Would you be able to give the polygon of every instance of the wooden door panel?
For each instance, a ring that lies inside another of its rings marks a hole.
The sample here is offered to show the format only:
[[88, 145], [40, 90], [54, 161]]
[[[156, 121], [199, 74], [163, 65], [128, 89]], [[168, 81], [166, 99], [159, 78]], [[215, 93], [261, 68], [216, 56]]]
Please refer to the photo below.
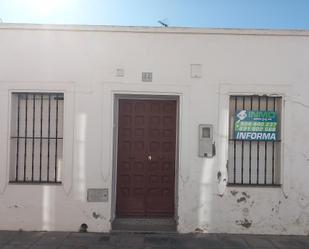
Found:
[[172, 100], [127, 100], [119, 100], [118, 141], [117, 190], [117, 198], [116, 203], [117, 215], [121, 217], [168, 217], [173, 216], [174, 212], [175, 192], [175, 162], [176, 140], [176, 101]]
[[159, 102], [152, 103], [153, 112], [149, 113], [149, 134], [151, 135], [149, 138], [149, 153], [152, 157], [147, 173], [148, 177], [147, 192], [146, 202], [147, 214], [150, 216], [171, 216], [174, 214], [175, 190], [175, 168], [176, 134], [176, 101], [161, 101]]
[[122, 100], [119, 102], [118, 137], [117, 178], [117, 197], [116, 204], [117, 214], [120, 216], [145, 216], [145, 202], [144, 198], [145, 194], [145, 167], [146, 161], [145, 156], [147, 152], [146, 149], [145, 141], [142, 135], [145, 133], [146, 123], [145, 108], [143, 107], [143, 103], [130, 101], [131, 100]]

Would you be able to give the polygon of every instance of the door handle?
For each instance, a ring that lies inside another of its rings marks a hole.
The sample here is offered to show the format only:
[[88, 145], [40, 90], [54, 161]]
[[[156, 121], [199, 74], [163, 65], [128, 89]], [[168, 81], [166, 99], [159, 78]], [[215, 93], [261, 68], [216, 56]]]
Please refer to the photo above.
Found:
[[152, 160], [152, 156], [150, 155], [148, 155], [148, 161], [151, 161]]

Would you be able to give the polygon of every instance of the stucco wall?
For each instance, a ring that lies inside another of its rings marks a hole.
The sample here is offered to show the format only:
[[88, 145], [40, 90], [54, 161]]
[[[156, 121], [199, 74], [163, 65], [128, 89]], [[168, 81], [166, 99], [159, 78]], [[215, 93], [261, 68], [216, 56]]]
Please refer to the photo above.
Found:
[[[305, 32], [291, 32], [208, 30], [120, 28], [102, 28], [46, 27], [3, 24], [0, 28], [0, 129], [0, 229], [47, 230], [62, 230], [77, 231], [81, 223], [87, 223], [90, 231], [110, 231], [110, 221], [114, 214], [113, 147], [114, 94], [179, 95], [179, 144], [177, 200], [178, 231], [183, 233], [197, 230], [206, 232], [241, 233], [309, 234], [309, 135], [308, 128], [309, 34]], [[10, 93], [14, 90], [40, 90], [65, 91], [64, 162], [63, 184], [59, 186], [49, 185], [18, 185], [8, 184], [8, 152], [10, 104]], [[227, 136], [228, 98], [233, 93], [278, 94], [283, 97], [282, 178], [282, 187], [226, 187]], [[202, 123], [214, 124], [217, 155], [211, 159], [198, 157], [198, 126]], [[109, 188], [109, 202], [90, 203], [86, 200], [87, 188]], [[190, 78], [190, 64], [202, 64], [202, 78]], [[153, 82], [141, 82], [141, 72], [153, 72]], [[116, 77], [116, 68], [124, 69], [125, 77]], [[221, 177], [217, 177], [220, 170]]]

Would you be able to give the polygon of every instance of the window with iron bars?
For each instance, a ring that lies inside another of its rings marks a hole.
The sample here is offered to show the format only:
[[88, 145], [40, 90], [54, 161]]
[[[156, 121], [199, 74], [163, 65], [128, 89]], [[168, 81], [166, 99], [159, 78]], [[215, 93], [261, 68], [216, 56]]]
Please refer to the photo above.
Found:
[[45, 93], [12, 92], [11, 111], [11, 126], [10, 149], [10, 183], [61, 183], [61, 170], [63, 158], [63, 125], [64, 97], [63, 93]]
[[[280, 186], [280, 177], [281, 171], [280, 167], [281, 147], [281, 133], [280, 129], [281, 125], [281, 120], [282, 98], [275, 96], [259, 96], [255, 95], [249, 96], [238, 96], [234, 95], [230, 96], [229, 109], [229, 129], [228, 164], [228, 185], [271, 186]], [[263, 141], [241, 140], [235, 138], [235, 118], [236, 112], [241, 110], [262, 111], [272, 111], [277, 113], [277, 133], [276, 140], [272, 141]]]

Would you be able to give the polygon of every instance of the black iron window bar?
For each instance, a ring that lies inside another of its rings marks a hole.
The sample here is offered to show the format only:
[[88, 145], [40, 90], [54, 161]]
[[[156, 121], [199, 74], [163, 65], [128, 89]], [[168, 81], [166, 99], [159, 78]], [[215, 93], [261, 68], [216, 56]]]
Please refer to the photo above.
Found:
[[[10, 177], [10, 183], [61, 183], [61, 179], [58, 175], [58, 162], [59, 156], [62, 157], [62, 151], [59, 153], [58, 147], [59, 143], [63, 141], [63, 137], [59, 137], [59, 130], [64, 128], [59, 123], [60, 106], [61, 106], [63, 115], [63, 109], [64, 93], [37, 93], [19, 92], [12, 95], [17, 97], [17, 106], [15, 110], [12, 110], [12, 116], [16, 111], [16, 135], [11, 136], [11, 142], [16, 146], [15, 159], [15, 165], [11, 165], [11, 167], [15, 167], [15, 174]], [[47, 122], [47, 136], [43, 136], [43, 131], [45, 126], [45, 122]], [[53, 156], [51, 153], [51, 141], [54, 141], [54, 151]], [[29, 125], [29, 113], [32, 112], [32, 124]], [[42, 148], [44, 141], [47, 141], [47, 149]], [[22, 123], [24, 126], [24, 135], [21, 135], [22, 131], [21, 129]], [[39, 143], [39, 149], [36, 149], [35, 144], [37, 140]], [[47, 121], [44, 117], [45, 109], [47, 109]], [[51, 115], [52, 111], [56, 114], [52, 119]], [[51, 157], [54, 157], [53, 166], [51, 162]], [[54, 136], [51, 136], [52, 129], [54, 129]], [[39, 159], [35, 161], [35, 156], [38, 155]], [[51, 175], [51, 168], [54, 167], [53, 171], [53, 175]], [[22, 107], [24, 114], [21, 118]], [[31, 149], [29, 154], [29, 141]], [[43, 170], [46, 172], [43, 178]], [[39, 176], [35, 178], [35, 172]], [[36, 131], [37, 127], [39, 127], [39, 132]], [[46, 164], [43, 164], [43, 160], [45, 160]], [[33, 106], [32, 107], [30, 111], [29, 106]], [[23, 144], [23, 148], [21, 148], [22, 142]], [[32, 134], [29, 133], [32, 129]], [[24, 101], [23, 105], [20, 103]]]
[[[276, 172], [277, 167], [276, 166], [276, 153], [281, 150], [277, 150], [276, 146], [279, 146], [281, 142], [280, 138], [281, 106], [281, 97], [264, 95], [260, 96], [256, 95], [246, 96], [242, 95], [238, 96], [230, 96], [230, 104], [233, 104], [230, 108], [229, 141], [229, 149], [233, 153], [229, 153], [228, 168], [229, 175], [228, 180], [228, 185], [239, 185], [262, 186], [280, 186], [280, 182], [276, 181], [275, 177], [278, 172]], [[277, 111], [278, 115], [277, 136], [277, 141], [251, 141], [235, 139], [233, 130], [234, 126], [232, 117], [235, 116], [236, 111], [241, 109], [267, 111]], [[252, 164], [254, 159], [256, 167], [255, 168], [256, 172], [253, 172]], [[244, 171], [246, 168], [248, 172], [246, 181], [245, 182]], [[262, 147], [264, 147], [263, 158], [260, 157]], [[245, 164], [245, 160], [246, 152], [248, 157], [248, 164]], [[253, 151], [253, 145], [256, 145], [256, 151]], [[240, 158], [236, 156], [240, 151]], [[256, 153], [255, 157], [253, 159], [253, 153]], [[253, 179], [253, 173], [255, 173], [255, 177]], [[256, 106], [252, 106], [254, 102]], [[260, 177], [262, 171], [262, 177]], [[262, 106], [262, 101], [263, 103], [263, 109]], [[271, 163], [270, 168], [269, 163]]]

